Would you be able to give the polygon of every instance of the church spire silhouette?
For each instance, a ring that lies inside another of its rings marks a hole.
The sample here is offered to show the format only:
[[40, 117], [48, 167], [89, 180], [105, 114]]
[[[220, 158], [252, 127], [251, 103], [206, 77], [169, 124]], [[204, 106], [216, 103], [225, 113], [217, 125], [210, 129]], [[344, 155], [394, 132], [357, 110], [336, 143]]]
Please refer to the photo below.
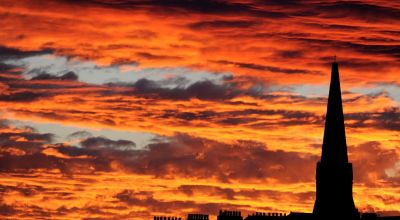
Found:
[[[344, 119], [340, 84], [339, 67], [335, 56], [332, 65], [330, 88], [326, 116], [321, 159], [317, 164], [316, 175], [316, 196], [313, 213], [290, 212], [289, 214], [272, 212], [267, 213], [263, 212], [256, 212], [243, 218], [240, 211], [221, 211], [216, 219], [220, 220], [301, 220], [380, 220], [399, 220], [400, 216], [381, 217], [376, 213], [366, 213], [360, 214], [355, 206], [352, 194], [353, 174], [352, 164], [348, 161]], [[208, 220], [208, 215], [200, 214], [189, 214], [187, 220]], [[165, 217], [155, 217], [155, 220], [173, 220]]]
[[347, 150], [347, 145], [346, 141], [344, 120], [342, 103], [340, 83], [338, 67], [338, 63], [334, 62], [333, 61], [332, 66], [331, 80], [329, 94], [325, 124], [324, 137], [323, 141], [321, 161], [329, 163], [348, 163]]
[[317, 219], [359, 219], [359, 214], [355, 206], [352, 194], [352, 189], [353, 175], [352, 164], [348, 162], [346, 138], [341, 93], [338, 64], [335, 60], [332, 64], [332, 68], [330, 88], [328, 102], [326, 117], [321, 159], [317, 164], [316, 177], [316, 198], [313, 213]]

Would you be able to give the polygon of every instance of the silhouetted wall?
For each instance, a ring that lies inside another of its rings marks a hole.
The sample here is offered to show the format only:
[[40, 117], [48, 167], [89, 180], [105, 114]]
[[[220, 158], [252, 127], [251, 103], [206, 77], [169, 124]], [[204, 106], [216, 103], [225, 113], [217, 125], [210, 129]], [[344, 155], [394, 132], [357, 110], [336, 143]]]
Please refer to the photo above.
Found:
[[241, 213], [240, 211], [232, 211], [224, 210], [223, 212], [221, 209], [217, 218], [217, 220], [243, 220], [243, 216], [242, 218]]
[[245, 220], [256, 220], [267, 219], [271, 220], [278, 219], [286, 219], [287, 217], [286, 213], [273, 213], [258, 212], [254, 213], [245, 218]]
[[209, 220], [209, 216], [205, 214], [188, 214], [188, 216], [187, 220]]
[[181, 218], [179, 217], [174, 217], [160, 216], [154, 216], [154, 218], [152, 219], [157, 220], [181, 220]]

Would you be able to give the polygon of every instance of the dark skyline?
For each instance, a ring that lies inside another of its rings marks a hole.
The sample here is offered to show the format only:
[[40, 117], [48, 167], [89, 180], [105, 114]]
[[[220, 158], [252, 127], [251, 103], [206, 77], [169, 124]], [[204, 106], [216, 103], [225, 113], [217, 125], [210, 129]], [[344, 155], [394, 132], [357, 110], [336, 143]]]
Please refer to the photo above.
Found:
[[340, 79], [346, 131], [348, 160], [353, 170], [353, 201], [360, 212], [375, 212], [382, 215], [400, 215], [400, 73], [399, 57], [400, 34], [399, 16], [400, 6], [397, 1], [368, 0], [362, 1], [312, 0], [72, 0], [0, 0], [0, 219], [54, 219], [59, 220], [124, 219], [147, 220], [155, 216], [185, 216], [189, 213], [209, 213], [210, 220], [216, 220], [219, 210], [241, 211], [243, 216], [257, 212], [312, 212], [316, 198], [316, 164], [321, 158], [321, 145], [324, 141], [324, 124], [329, 94], [331, 64], [335, 57], [340, 66]]
[[[353, 169], [352, 164], [348, 160], [347, 144], [346, 137], [345, 120], [343, 112], [342, 94], [340, 84], [339, 65], [336, 61], [336, 56], [335, 60], [332, 64], [331, 71], [331, 76], [325, 121], [324, 134], [321, 153], [321, 158], [316, 165], [316, 196], [313, 211], [306, 213], [293, 212], [287, 211], [283, 213], [275, 212], [258, 212], [250, 214], [246, 217], [242, 216], [240, 211], [220, 210], [217, 220], [261, 220], [265, 219], [276, 220], [280, 219], [297, 220], [336, 220], [340, 219], [349, 220], [372, 219], [400, 219], [400, 216], [381, 216], [376, 213], [366, 212], [368, 213], [362, 213], [357, 210], [353, 198]], [[187, 220], [209, 220], [208, 214], [188, 214]], [[176, 217], [154, 216], [153, 220], [179, 220]]]

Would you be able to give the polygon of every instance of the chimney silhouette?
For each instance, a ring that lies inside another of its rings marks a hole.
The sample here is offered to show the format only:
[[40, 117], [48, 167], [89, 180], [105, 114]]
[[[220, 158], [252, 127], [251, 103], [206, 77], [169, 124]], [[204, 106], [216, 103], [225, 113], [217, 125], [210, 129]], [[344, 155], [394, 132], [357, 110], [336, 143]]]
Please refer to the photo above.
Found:
[[316, 175], [316, 198], [313, 213], [317, 219], [359, 219], [359, 213], [355, 206], [352, 194], [353, 173], [352, 164], [348, 162], [346, 138], [341, 93], [338, 63], [333, 62], [332, 67], [331, 80], [326, 117], [321, 159], [317, 164]]

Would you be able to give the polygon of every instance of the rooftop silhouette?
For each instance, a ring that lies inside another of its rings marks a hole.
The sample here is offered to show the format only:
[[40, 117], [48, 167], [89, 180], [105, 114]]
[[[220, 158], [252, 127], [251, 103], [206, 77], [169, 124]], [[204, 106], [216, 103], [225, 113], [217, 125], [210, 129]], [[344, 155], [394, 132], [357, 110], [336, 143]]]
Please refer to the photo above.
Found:
[[[317, 162], [316, 173], [316, 196], [313, 213], [305, 213], [291, 212], [287, 215], [284, 213], [268, 213], [258, 212], [248, 215], [244, 220], [256, 220], [267, 219], [271, 220], [278, 219], [303, 220], [348, 220], [381, 219], [400, 220], [400, 216], [380, 217], [375, 213], [365, 213], [361, 214], [356, 208], [353, 198], [352, 192], [353, 178], [353, 170], [352, 165], [348, 160], [344, 118], [341, 91], [339, 71], [339, 66], [335, 59], [332, 65], [331, 78], [325, 123], [324, 135], [322, 147], [321, 159]], [[217, 220], [242, 220], [241, 212], [237, 211], [220, 211]], [[189, 214], [187, 220], [208, 219], [208, 215]]]
[[232, 220], [243, 220], [243, 216], [242, 218], [241, 213], [240, 211], [232, 211], [224, 210], [223, 212], [221, 209], [217, 218], [217, 220], [223, 220], [227, 219]]

